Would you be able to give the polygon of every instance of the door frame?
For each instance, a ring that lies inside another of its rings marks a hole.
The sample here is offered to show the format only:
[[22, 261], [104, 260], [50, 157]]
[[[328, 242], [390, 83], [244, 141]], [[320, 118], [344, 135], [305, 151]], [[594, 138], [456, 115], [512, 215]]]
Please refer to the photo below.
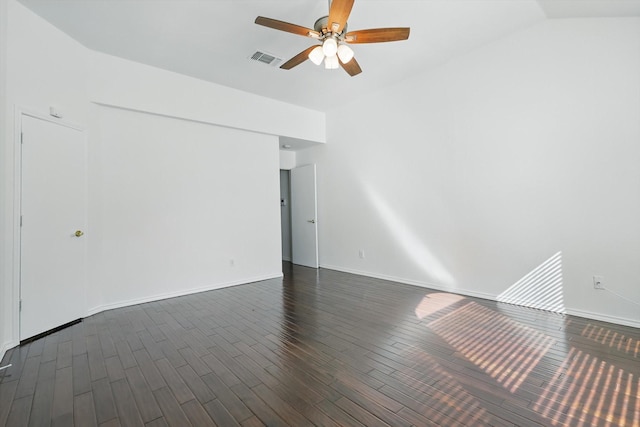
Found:
[[[85, 145], [85, 150], [84, 154], [85, 162], [85, 174], [87, 171], [88, 150], [87, 147], [87, 137], [84, 126], [74, 122], [54, 117], [17, 105], [14, 108], [14, 151], [13, 226], [13, 237], [12, 290], [13, 294], [9, 299], [13, 301], [12, 308], [12, 334], [13, 338], [12, 342], [16, 343], [20, 341], [20, 324], [21, 320], [20, 316], [21, 284], [21, 245], [22, 241], [21, 230], [21, 216], [22, 208], [21, 204], [22, 194], [22, 136], [23, 116], [28, 116], [32, 118], [46, 121], [56, 125], [67, 127], [82, 132]], [[86, 196], [88, 196], [88, 174], [86, 174], [86, 179], [84, 191]], [[86, 306], [82, 310], [86, 312]]]

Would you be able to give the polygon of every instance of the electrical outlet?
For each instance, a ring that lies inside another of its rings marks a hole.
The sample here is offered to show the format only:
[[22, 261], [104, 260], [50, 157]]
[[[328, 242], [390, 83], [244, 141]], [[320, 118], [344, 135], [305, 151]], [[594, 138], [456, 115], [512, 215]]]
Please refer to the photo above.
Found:
[[604, 281], [604, 277], [602, 276], [595, 276], [594, 274], [593, 279], [593, 285], [594, 289], [599, 290], [604, 290], [605, 288]]
[[365, 257], [364, 249], [359, 249], [359, 258], [364, 259]]

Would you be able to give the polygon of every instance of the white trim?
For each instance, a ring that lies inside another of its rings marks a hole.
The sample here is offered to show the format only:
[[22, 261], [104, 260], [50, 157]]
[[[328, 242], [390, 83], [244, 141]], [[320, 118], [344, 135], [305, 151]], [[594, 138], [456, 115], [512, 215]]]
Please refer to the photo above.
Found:
[[322, 268], [344, 272], [369, 277], [397, 282], [399, 283], [412, 285], [435, 290], [453, 293], [491, 300], [497, 300], [495, 295], [458, 288], [450, 288], [432, 283], [419, 281], [376, 273], [367, 272], [348, 268], [330, 265], [321, 265], [320, 267]]
[[[146, 303], [198, 293], [213, 290], [229, 287], [248, 284], [273, 279], [279, 279], [284, 277], [283, 272], [273, 274], [229, 282], [219, 283], [203, 287], [186, 290], [155, 295], [150, 297], [146, 297], [124, 301], [98, 306], [88, 310], [86, 316], [87, 317], [109, 310]], [[10, 341], [0, 346], [0, 361], [4, 357], [5, 353], [10, 349], [19, 345], [19, 341]]]
[[19, 341], [8, 341], [0, 346], [0, 361], [2, 361], [7, 351], [19, 345]]
[[[187, 116], [158, 112], [148, 108], [136, 108], [114, 103], [91, 100], [91, 103], [100, 107], [103, 107], [133, 112], [142, 114], [146, 114], [160, 117], [208, 125], [229, 129], [238, 130], [250, 133], [265, 135], [278, 136], [278, 135], [264, 131], [248, 129], [236, 126], [228, 125], [208, 120], [191, 118]], [[322, 143], [319, 140], [318, 143]]]
[[10, 298], [12, 302], [12, 339], [19, 339], [19, 335], [20, 315], [19, 311], [20, 289], [20, 258], [21, 238], [20, 227], [21, 205], [21, 164], [22, 162], [21, 155], [22, 110], [17, 105], [14, 109], [14, 139], [13, 146], [14, 168], [14, 180], [13, 223], [13, 242], [12, 265], [12, 294]]
[[133, 299], [102, 305], [89, 309], [87, 313], [87, 317], [108, 310], [141, 304], [151, 302], [172, 298], [229, 287], [241, 285], [279, 278], [283, 278], [283, 272], [279, 273], [270, 275], [247, 278], [241, 280], [214, 284], [202, 287], [154, 295], [152, 296]]
[[[426, 288], [436, 290], [485, 299], [497, 302], [497, 296], [491, 294], [455, 288], [447, 288], [436, 284], [391, 276], [352, 269], [348, 268], [331, 265], [321, 265], [321, 268], [349, 273], [369, 277], [392, 281]], [[565, 313], [559, 313], [583, 318], [611, 323], [638, 328], [640, 328], [640, 321], [637, 320], [595, 313], [577, 309], [566, 308]]]
[[16, 105], [15, 108], [16, 116], [20, 121], [21, 126], [21, 116], [24, 115], [34, 118], [46, 121], [74, 129], [83, 132], [85, 131], [85, 126], [78, 123], [61, 118], [56, 118], [47, 114], [44, 114], [34, 110]]
[[22, 185], [21, 179], [22, 175], [22, 148], [21, 144], [23, 116], [27, 116], [77, 130], [83, 133], [85, 140], [85, 159], [88, 155], [86, 139], [85, 127], [70, 121], [53, 117], [15, 104], [14, 109], [14, 133], [13, 137], [14, 141], [13, 145], [14, 149], [14, 201], [13, 224], [13, 258], [12, 262], [13, 274], [12, 284], [11, 288], [13, 293], [10, 297], [13, 302], [12, 307], [12, 338], [20, 338], [20, 313], [19, 308], [20, 296], [21, 230], [20, 226]]
[[1, 342], [12, 337], [13, 331], [8, 328], [13, 321], [12, 305], [12, 270], [12, 262], [10, 258], [12, 254], [12, 247], [6, 245], [11, 243], [10, 222], [9, 201], [11, 197], [9, 162], [12, 156], [9, 135], [7, 131], [10, 127], [9, 106], [7, 102], [8, 96], [7, 72], [8, 42], [8, 1], [0, 0], [0, 233], [3, 237], [0, 250], [0, 361], [4, 357], [5, 353], [11, 346], [12, 341]]
[[622, 318], [623, 317], [612, 316], [580, 310], [578, 309], [566, 308], [567, 314], [578, 317], [610, 323], [633, 327], [636, 328], [640, 328], [640, 321], [632, 319]]

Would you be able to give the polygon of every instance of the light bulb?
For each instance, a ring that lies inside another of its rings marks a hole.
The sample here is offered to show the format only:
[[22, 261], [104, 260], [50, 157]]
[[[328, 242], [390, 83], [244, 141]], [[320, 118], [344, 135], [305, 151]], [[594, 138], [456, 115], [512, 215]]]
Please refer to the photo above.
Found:
[[337, 50], [337, 54], [340, 59], [342, 63], [346, 64], [347, 63], [354, 57], [354, 53], [352, 49], [346, 45], [342, 44], [338, 46]]
[[316, 65], [320, 65], [325, 57], [322, 46], [317, 46], [308, 54], [308, 58]]
[[338, 56], [332, 55], [334, 56], [329, 56], [325, 57], [324, 64], [325, 62], [325, 69], [335, 69], [339, 68]]
[[336, 55], [338, 48], [337, 41], [333, 38], [330, 37], [325, 40], [322, 47], [324, 55], [328, 57], [331, 57]]

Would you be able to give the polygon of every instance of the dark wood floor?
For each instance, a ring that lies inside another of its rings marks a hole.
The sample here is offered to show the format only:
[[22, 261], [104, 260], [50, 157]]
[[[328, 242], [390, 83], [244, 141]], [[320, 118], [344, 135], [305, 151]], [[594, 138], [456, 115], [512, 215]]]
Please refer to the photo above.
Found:
[[14, 366], [0, 373], [0, 425], [17, 426], [40, 425], [257, 426], [363, 426], [514, 426], [640, 426], [640, 330], [450, 294], [322, 269], [316, 270], [285, 264], [285, 279], [260, 282], [104, 312], [71, 327], [8, 352], [2, 363]]

